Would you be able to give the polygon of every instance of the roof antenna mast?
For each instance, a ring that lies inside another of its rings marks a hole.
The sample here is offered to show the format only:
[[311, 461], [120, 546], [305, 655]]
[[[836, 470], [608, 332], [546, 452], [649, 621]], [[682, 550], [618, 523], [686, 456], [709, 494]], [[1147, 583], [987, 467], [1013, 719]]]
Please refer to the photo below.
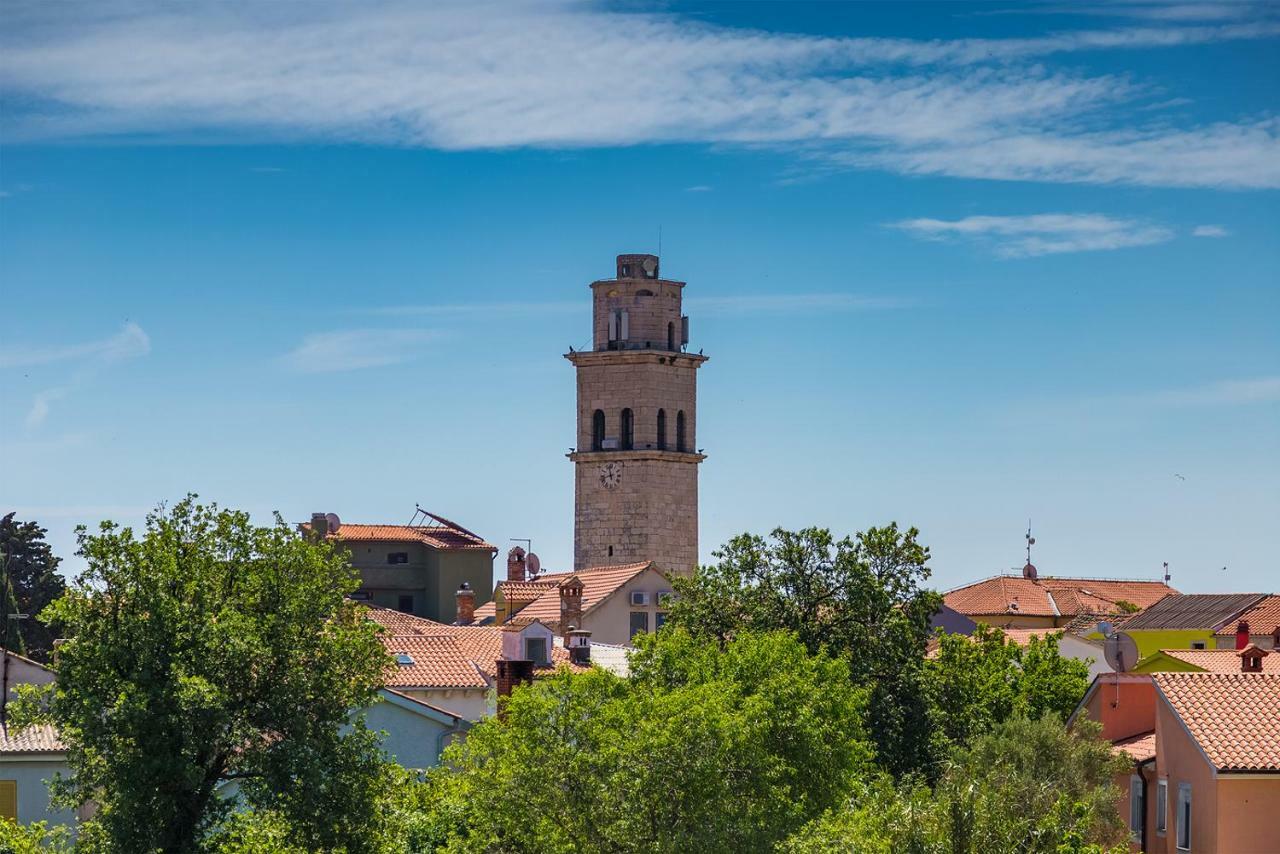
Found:
[[1032, 580], [1037, 579], [1037, 572], [1036, 568], [1031, 561], [1031, 548], [1035, 543], [1035, 539], [1032, 535], [1031, 521], [1029, 518], [1027, 532], [1025, 536], [1026, 542], [1026, 563], [1023, 569], [1023, 577]]

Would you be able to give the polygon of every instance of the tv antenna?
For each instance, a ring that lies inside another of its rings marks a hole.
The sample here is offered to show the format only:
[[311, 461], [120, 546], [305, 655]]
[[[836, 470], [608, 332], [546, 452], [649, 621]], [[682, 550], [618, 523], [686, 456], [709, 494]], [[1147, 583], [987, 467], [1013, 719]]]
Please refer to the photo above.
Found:
[[1031, 547], [1035, 544], [1036, 540], [1032, 535], [1032, 530], [1031, 521], [1029, 518], [1027, 531], [1025, 536], [1026, 542], [1026, 556], [1027, 564], [1031, 564]]

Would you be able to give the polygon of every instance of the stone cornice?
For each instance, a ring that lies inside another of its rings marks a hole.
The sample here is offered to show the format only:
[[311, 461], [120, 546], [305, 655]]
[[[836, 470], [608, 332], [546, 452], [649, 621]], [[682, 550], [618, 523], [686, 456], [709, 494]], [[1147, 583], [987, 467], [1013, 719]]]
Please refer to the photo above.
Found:
[[600, 463], [639, 460], [660, 460], [679, 463], [696, 464], [706, 459], [706, 455], [701, 453], [651, 449], [635, 449], [631, 450], [583, 451], [574, 451], [565, 455], [574, 462], [592, 463], [596, 462]]
[[588, 366], [626, 364], [665, 363], [683, 367], [699, 367], [711, 357], [703, 355], [659, 349], [636, 349], [632, 350], [608, 350], [574, 351], [563, 356], [576, 366]]

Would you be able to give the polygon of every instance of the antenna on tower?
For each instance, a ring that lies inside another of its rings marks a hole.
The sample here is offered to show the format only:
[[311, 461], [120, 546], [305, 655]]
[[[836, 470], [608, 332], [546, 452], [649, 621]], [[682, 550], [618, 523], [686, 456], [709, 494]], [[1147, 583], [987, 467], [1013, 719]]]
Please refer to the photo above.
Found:
[[657, 254], [661, 259], [662, 251], [662, 227], [659, 223], [658, 230], [658, 249]]
[[1165, 584], [1168, 585], [1171, 579], [1171, 575], [1169, 569], [1169, 564], [1167, 561], [1163, 563], [1163, 579]]
[[1032, 534], [1031, 520], [1029, 518], [1027, 532], [1025, 536], [1026, 542], [1026, 549], [1027, 563], [1031, 564], [1031, 547], [1035, 544], [1035, 540]]

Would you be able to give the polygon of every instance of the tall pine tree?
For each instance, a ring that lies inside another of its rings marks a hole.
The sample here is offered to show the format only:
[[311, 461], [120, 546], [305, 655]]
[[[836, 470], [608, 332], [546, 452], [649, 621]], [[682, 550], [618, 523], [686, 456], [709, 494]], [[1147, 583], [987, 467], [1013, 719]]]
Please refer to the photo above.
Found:
[[[19, 522], [14, 519], [15, 513], [11, 512], [0, 519], [0, 566], [3, 570], [3, 588], [4, 627], [0, 629], [5, 635], [6, 647], [41, 662], [49, 661], [56, 633], [54, 629], [35, 619], [48, 604], [62, 595], [66, 584], [57, 571], [60, 560], [45, 541], [46, 530], [34, 521]], [[29, 615], [28, 619], [16, 620], [7, 617], [15, 612]]]

